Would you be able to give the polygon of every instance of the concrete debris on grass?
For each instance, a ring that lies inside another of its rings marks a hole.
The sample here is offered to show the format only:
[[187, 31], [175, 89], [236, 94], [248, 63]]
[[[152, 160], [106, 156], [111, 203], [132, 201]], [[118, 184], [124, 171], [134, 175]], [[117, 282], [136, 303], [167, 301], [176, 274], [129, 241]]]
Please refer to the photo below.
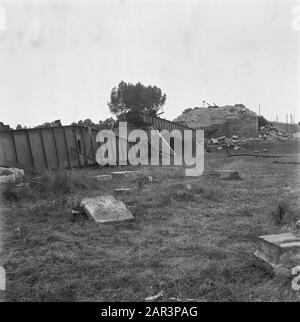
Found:
[[91, 177], [97, 180], [102, 182], [103, 181], [108, 181], [112, 180], [112, 175], [98, 175]]
[[161, 298], [163, 297], [163, 292], [161, 291], [155, 295], [151, 296], [145, 298], [145, 301], [149, 302], [156, 301]]
[[259, 138], [263, 138], [266, 139], [271, 140], [275, 138], [281, 140], [287, 140], [288, 136], [287, 134], [279, 130], [275, 127], [271, 125], [265, 125], [267, 126], [262, 126], [259, 130]]
[[153, 177], [151, 176], [142, 176], [144, 177], [139, 177], [138, 179], [138, 183], [137, 181], [138, 186], [142, 186], [146, 184], [154, 182], [153, 181]]
[[112, 176], [116, 178], [132, 178], [145, 176], [145, 173], [141, 171], [114, 171], [116, 172], [111, 172]]
[[[210, 151], [213, 151], [215, 148], [218, 152], [226, 148], [237, 150], [241, 148], [245, 144], [251, 144], [261, 142], [272, 142], [280, 140], [282, 141], [288, 139], [288, 135], [272, 126], [268, 125], [259, 129], [257, 137], [240, 137], [237, 135], [233, 135], [230, 137], [223, 136], [215, 138], [210, 138], [207, 143], [207, 146]], [[267, 149], [264, 149], [260, 152], [267, 152]], [[258, 152], [260, 151], [255, 151]]]
[[5, 183], [14, 182], [18, 181], [23, 180], [24, 176], [24, 171], [23, 169], [15, 168], [10, 168], [0, 167], [0, 183]]
[[291, 271], [294, 266], [300, 265], [300, 235], [292, 233], [288, 233], [284, 233], [271, 235], [261, 236], [259, 238], [260, 241], [258, 250], [254, 254], [259, 261], [267, 271], [274, 273], [277, 275], [291, 275]]
[[82, 209], [84, 210], [86, 214], [96, 222], [100, 223], [129, 220], [135, 219], [129, 210], [128, 210], [123, 202], [116, 199], [111, 195], [105, 195], [101, 196], [82, 199], [81, 204]]
[[239, 174], [239, 172], [235, 171], [231, 173], [227, 176], [229, 177], [225, 177], [224, 180], [242, 180], [242, 179]]
[[215, 170], [210, 173], [210, 175], [211, 175], [219, 177], [222, 179], [227, 180], [241, 180], [241, 178], [239, 172], [234, 170]]

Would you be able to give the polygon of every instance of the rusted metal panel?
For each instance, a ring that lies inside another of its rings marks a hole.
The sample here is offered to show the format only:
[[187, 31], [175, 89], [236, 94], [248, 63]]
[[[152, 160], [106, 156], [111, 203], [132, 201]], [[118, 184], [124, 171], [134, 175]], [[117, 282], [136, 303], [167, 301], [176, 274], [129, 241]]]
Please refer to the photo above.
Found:
[[29, 146], [28, 136], [27, 135], [26, 130], [22, 130], [18, 131], [15, 131], [14, 134], [15, 141], [17, 154], [18, 158], [18, 162], [25, 165], [29, 167], [33, 167], [33, 165], [31, 153]]
[[175, 122], [172, 122], [168, 120], [163, 119], [159, 117], [156, 117], [150, 116], [145, 113], [139, 113], [140, 117], [143, 121], [149, 125], [151, 125], [160, 130], [164, 130], [165, 129], [170, 131], [172, 129], [185, 130], [190, 129], [190, 128]]
[[66, 143], [65, 145], [64, 128], [62, 127], [57, 127], [53, 129], [56, 142], [57, 153], [58, 153], [60, 167], [64, 168], [69, 167], [68, 155], [67, 148]]
[[95, 155], [93, 147], [92, 136], [92, 129], [90, 128], [81, 128], [81, 135], [82, 133], [84, 147], [85, 153], [87, 157], [87, 164], [89, 165], [94, 164], [94, 161], [91, 160], [95, 160]]
[[47, 158], [47, 162], [49, 169], [55, 169], [59, 168], [59, 165], [57, 161], [57, 155], [54, 143], [53, 135], [52, 130], [51, 128], [43, 128], [42, 131], [42, 135], [45, 148], [46, 158]]
[[14, 147], [13, 139], [11, 135], [11, 133], [7, 132], [1, 131], [0, 142], [0, 162], [5, 160], [12, 161], [17, 161], [16, 157], [16, 153]]
[[[85, 127], [75, 126], [67, 126], [63, 127], [40, 128], [17, 130], [5, 130], [0, 132], [0, 165], [15, 164], [28, 169], [36, 168], [37, 169], [56, 169], [60, 167], [76, 167], [82, 165], [86, 165], [95, 163], [96, 142], [95, 142], [97, 131]], [[79, 146], [81, 154], [79, 155], [78, 150]]]
[[43, 169], [48, 168], [47, 160], [44, 145], [44, 143], [42, 139], [42, 134], [39, 129], [33, 129], [29, 131], [28, 132], [28, 136], [29, 134], [31, 144], [31, 148], [33, 159], [34, 167], [39, 169]]
[[[28, 168], [47, 169], [52, 169], [90, 165], [95, 163], [97, 149], [104, 143], [96, 142], [97, 130], [79, 126], [66, 126], [62, 127], [41, 128], [21, 130], [5, 130], [0, 132], [0, 165], [6, 163], [13, 162]], [[166, 130], [171, 131], [175, 129], [183, 130], [189, 128], [160, 118], [151, 117], [145, 114], [142, 119], [148, 124], [159, 130]], [[116, 152], [114, 158], [118, 164], [120, 153], [125, 160], [129, 150], [133, 153], [138, 150], [135, 146], [136, 142], [126, 142], [126, 140], [116, 136], [116, 147], [110, 146], [111, 150]], [[150, 143], [150, 131], [148, 135]]]
[[69, 152], [70, 159], [70, 163], [72, 167], [76, 167], [80, 166], [80, 164], [78, 160], [78, 156], [77, 154], [71, 147], [76, 149], [76, 142], [73, 130], [73, 127], [65, 127], [65, 130], [67, 142], [67, 148]]

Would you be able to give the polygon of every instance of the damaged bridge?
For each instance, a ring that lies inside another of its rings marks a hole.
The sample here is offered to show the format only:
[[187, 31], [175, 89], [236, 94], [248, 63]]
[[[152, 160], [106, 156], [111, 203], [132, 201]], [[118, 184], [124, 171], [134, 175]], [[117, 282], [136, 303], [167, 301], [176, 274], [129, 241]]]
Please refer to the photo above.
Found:
[[[101, 144], [96, 141], [98, 130], [82, 126], [58, 126], [43, 128], [22, 129], [18, 130], [5, 129], [0, 131], [0, 166], [22, 168], [28, 171], [51, 169], [79, 167], [97, 164], [95, 159], [97, 150]], [[143, 122], [154, 129], [171, 131], [175, 129], [182, 131], [190, 128], [158, 117], [153, 117], [143, 113], [139, 113], [139, 117], [143, 120]], [[133, 143], [128, 143], [128, 150], [135, 144]], [[120, 140], [117, 134], [115, 139]], [[117, 151], [119, 146], [117, 142]], [[116, 153], [118, 157], [118, 151]]]

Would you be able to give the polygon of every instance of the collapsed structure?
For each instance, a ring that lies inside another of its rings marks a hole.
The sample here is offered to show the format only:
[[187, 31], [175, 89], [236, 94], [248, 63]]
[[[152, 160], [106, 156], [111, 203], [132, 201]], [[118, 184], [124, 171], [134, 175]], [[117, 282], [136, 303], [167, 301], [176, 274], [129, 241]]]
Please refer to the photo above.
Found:
[[235, 105], [228, 105], [221, 107], [197, 108], [185, 110], [182, 114], [173, 121], [195, 129], [201, 129], [205, 131], [205, 136], [210, 138], [214, 137], [214, 138], [223, 136], [230, 137], [236, 135], [239, 137], [258, 137], [258, 116], [240, 103]]
[[[102, 143], [96, 141], [98, 131], [88, 127], [75, 125], [69, 126], [63, 126], [54, 122], [52, 127], [43, 127], [28, 129], [13, 130], [9, 129], [0, 131], [0, 166], [21, 168], [27, 171], [33, 171], [37, 170], [79, 167], [97, 164], [96, 159], [96, 154], [97, 150]], [[147, 115], [140, 112], [137, 116], [143, 124], [143, 128], [148, 130], [152, 129], [173, 131], [175, 129], [182, 131], [189, 128], [185, 126], [168, 121], [160, 118]], [[115, 151], [114, 159], [119, 162], [118, 156], [124, 154], [128, 154], [129, 150], [136, 144], [129, 141], [124, 150], [119, 151], [119, 140], [125, 139], [121, 136], [120, 138], [118, 131], [114, 131], [116, 135], [116, 148], [111, 147], [111, 151]], [[125, 138], [127, 141], [127, 133]]]

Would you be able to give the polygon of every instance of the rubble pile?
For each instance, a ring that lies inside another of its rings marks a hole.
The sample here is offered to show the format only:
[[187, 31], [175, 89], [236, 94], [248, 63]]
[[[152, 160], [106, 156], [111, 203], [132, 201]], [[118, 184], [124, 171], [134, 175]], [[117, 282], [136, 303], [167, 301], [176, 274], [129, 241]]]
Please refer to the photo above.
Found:
[[262, 126], [259, 130], [259, 134], [258, 136], [260, 139], [273, 140], [271, 139], [287, 140], [288, 136], [288, 134], [284, 133], [285, 132], [279, 130], [275, 127], [271, 125], [265, 125], [267, 126]]
[[201, 108], [187, 109], [180, 115], [174, 121], [194, 129], [200, 129], [204, 130], [204, 133], [207, 138], [225, 136], [230, 137], [233, 135], [248, 137], [252, 137], [257, 136], [258, 128], [258, 118], [256, 114], [241, 104], [237, 104], [235, 105], [228, 105], [220, 107], [210, 108]]
[[229, 148], [235, 150], [240, 149], [243, 144], [251, 144], [259, 142], [269, 142], [279, 140], [283, 141], [288, 139], [288, 135], [281, 131], [271, 125], [260, 127], [258, 137], [253, 137], [247, 138], [243, 137], [239, 137], [236, 135], [230, 136], [232, 137], [223, 136], [216, 138], [212, 138], [207, 141], [207, 146], [211, 148], [211, 149], [222, 150], [225, 148]]

